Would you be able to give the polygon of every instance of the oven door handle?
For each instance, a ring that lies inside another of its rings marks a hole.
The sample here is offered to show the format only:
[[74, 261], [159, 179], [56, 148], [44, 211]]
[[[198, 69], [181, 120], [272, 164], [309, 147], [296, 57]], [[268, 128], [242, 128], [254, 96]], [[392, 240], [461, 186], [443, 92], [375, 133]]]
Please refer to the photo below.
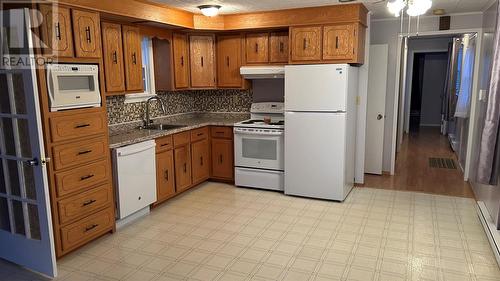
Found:
[[235, 134], [244, 135], [264, 136], [280, 136], [284, 135], [284, 133], [283, 131], [277, 132], [260, 132], [250, 131], [246, 131], [235, 129], [234, 132]]

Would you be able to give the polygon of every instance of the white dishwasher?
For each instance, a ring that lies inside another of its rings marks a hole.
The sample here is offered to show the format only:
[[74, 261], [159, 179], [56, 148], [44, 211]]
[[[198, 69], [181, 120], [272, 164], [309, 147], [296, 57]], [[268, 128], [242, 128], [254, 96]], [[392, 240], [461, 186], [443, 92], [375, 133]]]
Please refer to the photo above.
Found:
[[149, 212], [149, 205], [156, 201], [156, 175], [155, 152], [155, 141], [151, 140], [140, 143], [113, 149], [113, 158], [114, 176], [116, 187], [117, 209], [117, 218], [122, 219], [142, 210], [143, 211]]

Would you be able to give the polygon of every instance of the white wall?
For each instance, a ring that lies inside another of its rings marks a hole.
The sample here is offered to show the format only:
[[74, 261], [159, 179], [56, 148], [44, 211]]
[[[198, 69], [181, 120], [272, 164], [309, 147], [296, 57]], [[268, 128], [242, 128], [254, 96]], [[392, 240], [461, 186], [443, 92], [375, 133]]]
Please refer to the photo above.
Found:
[[[391, 167], [391, 151], [393, 135], [393, 122], [395, 117], [394, 106], [397, 61], [398, 52], [397, 48], [398, 40], [398, 35], [400, 31], [400, 23], [399, 19], [386, 19], [382, 20], [371, 20], [371, 44], [389, 44], [389, 50], [388, 75], [387, 84], [386, 119], [384, 133], [384, 171], [390, 171]], [[451, 30], [482, 28], [482, 13], [475, 13], [473, 14], [452, 15], [451, 22]], [[439, 17], [432, 16], [430, 17], [422, 17], [420, 20], [420, 31], [437, 31], [439, 28]], [[415, 32], [415, 19], [412, 23], [412, 32]], [[406, 24], [403, 30], [407, 31]]]

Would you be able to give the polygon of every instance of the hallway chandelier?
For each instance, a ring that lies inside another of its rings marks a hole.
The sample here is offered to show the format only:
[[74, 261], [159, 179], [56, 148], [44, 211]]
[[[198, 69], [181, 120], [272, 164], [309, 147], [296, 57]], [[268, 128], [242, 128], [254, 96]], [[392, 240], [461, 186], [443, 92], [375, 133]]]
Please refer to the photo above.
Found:
[[411, 17], [419, 16], [425, 14], [432, 6], [432, 0], [388, 0], [387, 7], [390, 13], [396, 15], [394, 16], [399, 17], [404, 11], [406, 8], [406, 13]]

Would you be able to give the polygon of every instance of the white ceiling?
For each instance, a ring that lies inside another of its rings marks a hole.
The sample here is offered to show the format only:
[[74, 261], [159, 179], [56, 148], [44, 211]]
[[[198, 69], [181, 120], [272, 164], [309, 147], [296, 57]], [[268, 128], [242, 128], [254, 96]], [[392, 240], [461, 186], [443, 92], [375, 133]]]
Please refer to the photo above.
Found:
[[[307, 7], [339, 4], [339, 0], [152, 0], [152, 1], [165, 4], [195, 13], [199, 13], [197, 6], [205, 4], [217, 4], [222, 6], [221, 10], [221, 14], [227, 14], [274, 10]], [[491, 4], [493, 0], [433, 0], [433, 5], [431, 9], [441, 8], [446, 10], [447, 13], [481, 12], [487, 8]], [[391, 17], [386, 8], [386, 0], [357, 0], [356, 2], [363, 2], [369, 10], [373, 12], [373, 18], [387, 18]]]

